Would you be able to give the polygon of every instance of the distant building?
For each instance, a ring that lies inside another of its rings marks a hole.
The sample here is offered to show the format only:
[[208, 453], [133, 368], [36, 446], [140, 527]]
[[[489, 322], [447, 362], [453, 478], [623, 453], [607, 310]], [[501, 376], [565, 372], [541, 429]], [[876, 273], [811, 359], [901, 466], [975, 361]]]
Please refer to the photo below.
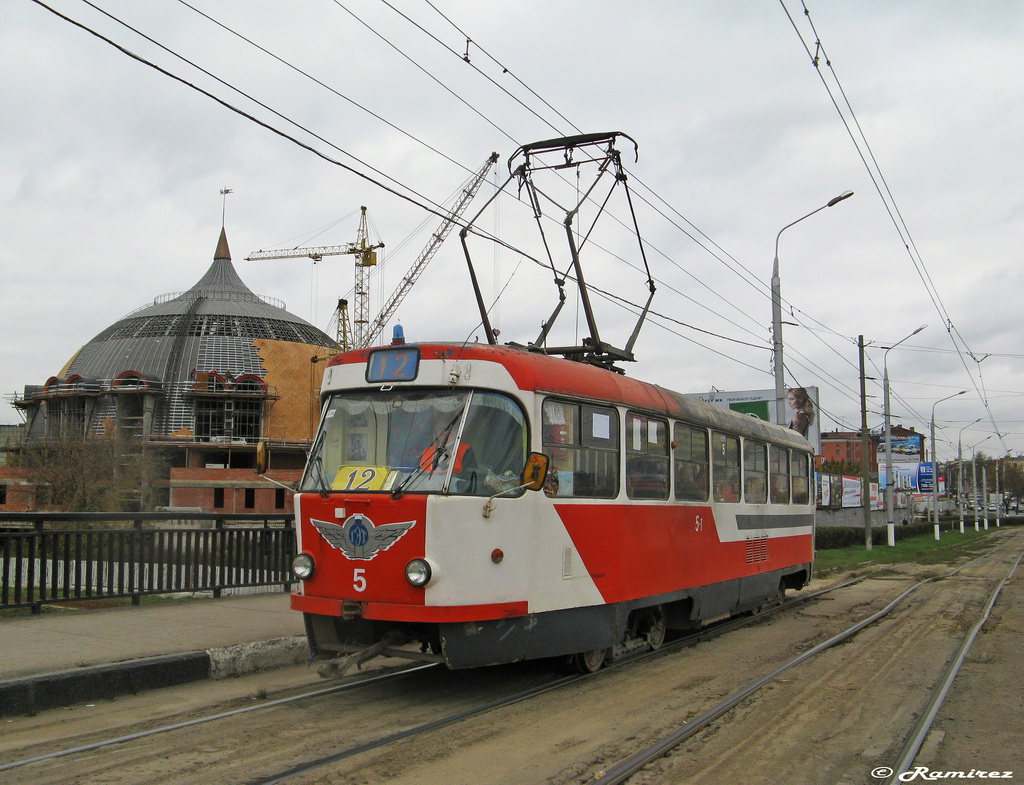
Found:
[[[252, 293], [232, 265], [226, 234], [222, 228], [212, 266], [188, 291], [164, 295], [118, 320], [83, 346], [58, 373], [40, 385], [29, 385], [13, 404], [25, 414], [25, 447], [69, 436], [91, 438], [128, 437], [135, 443], [158, 447], [169, 460], [168, 470], [148, 505], [222, 512], [290, 512], [291, 493], [258, 477], [253, 470], [255, 446], [262, 438], [272, 445], [271, 476], [286, 482], [298, 479], [318, 415], [317, 401], [324, 363], [336, 346], [330, 336], [286, 310], [284, 303]], [[26, 510], [45, 504], [45, 496], [24, 469], [0, 469], [0, 484], [12, 492], [0, 495], [0, 510]]]
[[[838, 432], [825, 432], [820, 435], [821, 451], [816, 457], [816, 464], [819, 469], [824, 461], [844, 461], [863, 466], [863, 448], [864, 444], [859, 432]], [[878, 439], [876, 435], [870, 435], [868, 457], [870, 473], [878, 473], [878, 464], [876, 447]]]

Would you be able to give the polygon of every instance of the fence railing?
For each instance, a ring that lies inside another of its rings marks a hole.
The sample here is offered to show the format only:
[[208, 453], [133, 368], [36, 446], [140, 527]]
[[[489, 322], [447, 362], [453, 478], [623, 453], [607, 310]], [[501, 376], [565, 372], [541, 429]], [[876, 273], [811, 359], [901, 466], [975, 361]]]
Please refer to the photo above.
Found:
[[210, 591], [216, 598], [226, 589], [279, 586], [286, 591], [295, 580], [289, 569], [296, 548], [291, 516], [171, 512], [165, 513], [0, 513], [0, 607], [31, 607], [37, 614], [44, 604], [82, 600], [127, 598], [137, 605], [145, 595]]

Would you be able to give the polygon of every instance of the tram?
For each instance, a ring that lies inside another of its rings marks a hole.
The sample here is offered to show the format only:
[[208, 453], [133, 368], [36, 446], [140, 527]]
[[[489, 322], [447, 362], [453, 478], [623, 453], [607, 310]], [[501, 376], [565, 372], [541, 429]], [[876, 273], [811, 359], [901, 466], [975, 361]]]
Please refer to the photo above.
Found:
[[639, 648], [658, 648], [669, 632], [776, 603], [787, 589], [801, 589], [812, 575], [814, 511], [811, 444], [794, 432], [603, 368], [508, 344], [400, 343], [339, 354], [328, 363], [322, 385], [322, 419], [295, 501], [299, 553], [293, 566], [301, 584], [291, 597], [291, 608], [303, 613], [309, 645], [329, 676], [379, 654], [443, 663], [452, 670], [564, 655], [585, 672]]

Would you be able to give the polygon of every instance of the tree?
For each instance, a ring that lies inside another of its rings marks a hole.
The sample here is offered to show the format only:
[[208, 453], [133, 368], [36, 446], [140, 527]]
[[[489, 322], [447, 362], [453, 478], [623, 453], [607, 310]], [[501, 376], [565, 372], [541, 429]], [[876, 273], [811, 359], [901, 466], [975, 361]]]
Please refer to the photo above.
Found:
[[861, 476], [863, 472], [863, 468], [860, 462], [847, 459], [825, 459], [821, 465], [821, 473], [826, 474], [844, 475], [846, 476], [857, 477]]
[[1008, 459], [1003, 462], [1002, 489], [1007, 493], [1017, 498], [1018, 502], [1024, 498], [1024, 463], [1019, 459]]
[[31, 470], [39, 493], [40, 506], [63, 511], [92, 511], [113, 512], [152, 508], [156, 498], [157, 479], [165, 468], [167, 458], [158, 451], [134, 439], [112, 437], [86, 437], [78, 435], [66, 434], [25, 446], [21, 458], [22, 465]]

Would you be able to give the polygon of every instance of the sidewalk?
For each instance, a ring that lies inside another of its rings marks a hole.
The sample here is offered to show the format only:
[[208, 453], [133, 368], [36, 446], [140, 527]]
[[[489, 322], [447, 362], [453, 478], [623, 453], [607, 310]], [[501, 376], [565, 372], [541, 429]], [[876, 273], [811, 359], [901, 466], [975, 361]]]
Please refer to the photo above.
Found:
[[151, 604], [99, 610], [71, 610], [32, 616], [0, 619], [0, 716], [26, 713], [208, 678], [222, 678], [303, 661], [308, 657], [301, 613], [290, 610], [288, 593], [276, 593]]

